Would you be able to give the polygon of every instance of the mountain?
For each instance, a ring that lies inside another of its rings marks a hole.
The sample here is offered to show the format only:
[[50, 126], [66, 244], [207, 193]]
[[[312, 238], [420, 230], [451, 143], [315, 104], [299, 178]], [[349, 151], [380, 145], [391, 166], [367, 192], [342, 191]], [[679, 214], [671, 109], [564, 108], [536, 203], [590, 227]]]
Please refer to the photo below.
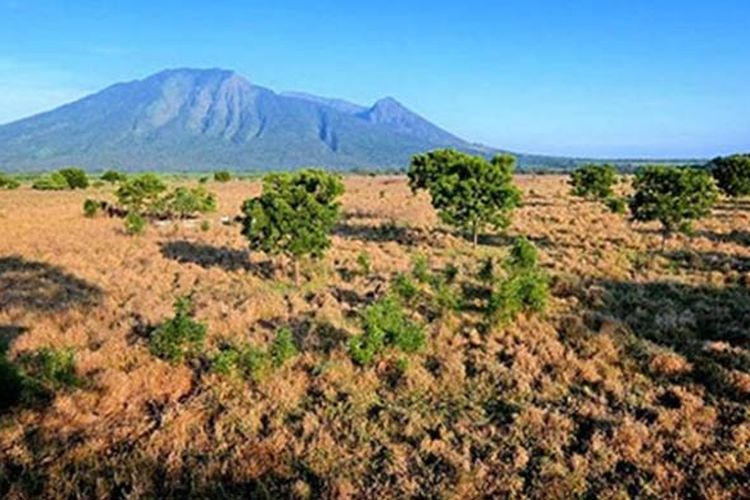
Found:
[[[370, 107], [301, 93], [279, 93], [253, 84], [235, 72], [219, 69], [178, 69], [164, 71], [140, 80], [113, 85], [95, 94], [45, 113], [0, 126], [0, 170], [45, 170], [66, 165], [76, 165], [89, 169], [117, 168], [127, 170], [203, 171], [223, 166], [238, 170], [262, 170], [317, 166], [339, 169], [405, 167], [413, 154], [443, 147], [452, 147], [472, 153], [490, 155], [497, 151], [469, 143], [432, 124], [392, 98], [381, 99]], [[564, 165], [568, 160], [520, 155], [519, 165]]]

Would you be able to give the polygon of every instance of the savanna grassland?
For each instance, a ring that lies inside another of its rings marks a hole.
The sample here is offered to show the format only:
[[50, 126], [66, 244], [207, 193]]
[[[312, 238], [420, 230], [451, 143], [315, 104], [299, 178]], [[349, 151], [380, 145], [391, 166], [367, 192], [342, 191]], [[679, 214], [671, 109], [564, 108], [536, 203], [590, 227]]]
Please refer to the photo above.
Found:
[[[662, 251], [658, 225], [633, 223], [595, 203], [573, 198], [565, 176], [515, 176], [524, 200], [505, 235], [481, 237], [479, 248], [440, 225], [426, 195], [412, 196], [404, 177], [346, 177], [341, 220], [325, 258], [302, 264], [303, 283], [299, 288], [263, 253], [249, 253], [235, 218], [244, 199], [260, 193], [260, 182], [208, 183], [218, 200], [218, 212], [200, 219], [152, 224], [142, 236], [127, 235], [119, 218], [83, 218], [81, 207], [86, 197], [112, 199], [111, 188], [39, 193], [26, 187], [0, 193], [0, 329], [8, 367], [22, 362], [27, 354], [51, 348], [75, 357], [69, 384], [47, 389], [44, 396], [8, 405], [0, 417], [0, 495], [13, 498], [68, 497], [326, 497], [341, 498], [611, 497], [739, 498], [750, 494], [750, 204], [724, 202], [694, 227], [694, 235], [670, 237]], [[480, 307], [482, 282], [476, 277], [482, 261], [505, 258], [513, 235], [525, 235], [539, 250], [541, 264], [550, 277], [550, 300], [544, 313], [523, 314], [503, 324], [488, 322]], [[411, 320], [424, 327], [425, 346], [415, 354], [390, 349], [364, 368], [352, 362], [346, 341], [361, 331], [360, 312], [395, 286], [398, 272], [417, 288], [406, 303]], [[172, 313], [174, 299], [191, 293], [196, 319], [208, 327], [204, 352], [185, 363], [170, 363], [152, 355], [147, 336]], [[298, 353], [279, 367], [252, 378], [216, 372], [209, 360], [227, 344], [247, 343], [262, 350], [271, 344], [279, 327], [292, 331]], [[454, 276], [448, 290], [433, 291], [423, 275], [441, 274], [450, 267]]]

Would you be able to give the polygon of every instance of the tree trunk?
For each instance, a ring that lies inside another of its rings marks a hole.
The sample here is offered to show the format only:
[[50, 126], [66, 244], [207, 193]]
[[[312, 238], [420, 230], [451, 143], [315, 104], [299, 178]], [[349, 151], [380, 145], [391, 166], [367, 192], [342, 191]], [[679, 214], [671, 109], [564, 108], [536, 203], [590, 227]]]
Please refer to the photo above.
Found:
[[476, 223], [472, 225], [472, 233], [473, 249], [476, 250], [478, 243], [478, 230], [477, 225]]
[[299, 287], [300, 283], [300, 266], [299, 261], [296, 257], [294, 260], [293, 258], [293, 265], [294, 279], [295, 285]]

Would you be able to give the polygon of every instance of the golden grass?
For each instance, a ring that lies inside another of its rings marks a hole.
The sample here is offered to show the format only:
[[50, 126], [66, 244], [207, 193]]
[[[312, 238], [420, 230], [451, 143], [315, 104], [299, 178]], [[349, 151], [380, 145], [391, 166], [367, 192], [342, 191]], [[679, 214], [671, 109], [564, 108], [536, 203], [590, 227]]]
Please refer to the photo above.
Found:
[[[482, 328], [473, 313], [455, 313], [427, 322], [428, 342], [424, 352], [409, 356], [404, 372], [393, 376], [401, 354], [388, 353], [370, 368], [355, 367], [345, 351], [345, 337], [357, 333], [356, 312], [384, 291], [394, 273], [408, 271], [415, 255], [424, 254], [435, 269], [449, 263], [474, 271], [480, 255], [504, 255], [507, 238], [487, 238], [475, 256], [466, 241], [440, 227], [426, 197], [413, 197], [402, 177], [347, 177], [343, 221], [323, 262], [305, 265], [306, 284], [298, 291], [276, 273], [264, 255], [249, 255], [237, 225], [223, 225], [220, 218], [236, 216], [243, 200], [260, 192], [259, 182], [237, 181], [210, 185], [220, 201], [207, 232], [191, 221], [151, 226], [143, 237], [126, 236], [118, 219], [82, 217], [83, 199], [112, 197], [106, 189], [83, 192], [38, 192], [25, 188], [0, 194], [0, 332], [10, 343], [9, 359], [43, 346], [74, 348], [84, 387], [60, 394], [46, 407], [17, 405], [0, 418], [0, 494], [12, 497], [117, 496], [257, 496], [338, 497], [629, 496], [735, 498], [750, 496], [750, 210], [723, 206], [696, 227], [696, 236], [671, 239], [664, 254], [650, 255], [659, 245], [654, 225], [634, 225], [596, 204], [571, 198], [562, 176], [517, 176], [527, 202], [516, 214], [509, 234], [526, 234], [540, 249], [541, 261], [552, 277], [552, 300], [545, 315], [524, 317], [503, 328]], [[294, 361], [258, 383], [218, 375], [192, 363], [174, 367], [150, 355], [143, 333], [170, 315], [173, 299], [192, 290], [198, 319], [208, 324], [208, 351], [230, 341], [266, 346], [278, 326], [291, 325], [303, 351]], [[372, 274], [360, 277], [356, 260], [361, 251], [371, 255]]]

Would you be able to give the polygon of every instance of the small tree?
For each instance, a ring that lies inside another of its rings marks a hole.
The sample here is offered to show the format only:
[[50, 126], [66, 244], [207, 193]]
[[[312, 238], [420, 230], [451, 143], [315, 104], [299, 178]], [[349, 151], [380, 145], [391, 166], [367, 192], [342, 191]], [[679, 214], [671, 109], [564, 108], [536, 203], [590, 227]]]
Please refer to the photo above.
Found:
[[711, 161], [708, 165], [715, 180], [719, 188], [728, 196], [733, 198], [737, 198], [750, 195], [750, 154], [740, 155], [739, 154], [726, 157], [719, 157]]
[[16, 189], [20, 186], [20, 182], [15, 179], [0, 172], [0, 189], [4, 189], [11, 190]]
[[89, 185], [89, 180], [87, 174], [81, 169], [73, 167], [70, 167], [59, 170], [59, 174], [65, 179], [68, 188], [73, 189], [86, 189]]
[[232, 176], [230, 172], [226, 170], [222, 170], [214, 172], [214, 180], [218, 182], [227, 182], [231, 180]]
[[273, 255], [282, 254], [293, 261], [295, 283], [299, 285], [299, 259], [307, 255], [315, 257], [320, 257], [330, 245], [330, 234], [339, 216], [340, 204], [336, 199], [345, 191], [340, 177], [315, 169], [309, 169], [295, 173], [271, 174], [263, 177], [263, 193], [259, 196], [245, 201], [242, 207], [244, 215], [242, 233], [249, 241], [251, 249], [263, 251]]
[[68, 189], [68, 183], [64, 176], [58, 172], [54, 172], [49, 175], [38, 178], [32, 185], [32, 189], [39, 190], [51, 190], [58, 191]]
[[122, 183], [115, 193], [120, 204], [130, 211], [141, 214], [146, 210], [151, 208], [157, 205], [163, 192], [167, 189], [166, 185], [159, 177], [154, 174], [144, 174], [128, 179]]
[[521, 197], [520, 192], [511, 182], [515, 161], [514, 157], [507, 155], [499, 155], [488, 161], [481, 157], [469, 155], [449, 149], [413, 156], [408, 174], [410, 188], [415, 192], [421, 189], [427, 190], [430, 194], [433, 205], [444, 222], [457, 227], [469, 234], [475, 248], [479, 233], [488, 225], [500, 230], [508, 226], [510, 214], [515, 207], [519, 205]]
[[101, 175], [101, 179], [112, 184], [118, 183], [126, 180], [126, 175], [116, 171], [112, 170], [108, 170]]
[[575, 196], [603, 201], [613, 196], [613, 186], [617, 181], [617, 174], [616, 170], [612, 165], [606, 164], [601, 165], [589, 164], [576, 169], [572, 174], [569, 182], [572, 188], [572, 194]]
[[640, 221], [659, 221], [662, 225], [662, 249], [668, 237], [676, 231], [689, 231], [691, 221], [708, 215], [718, 198], [718, 190], [714, 181], [708, 171], [682, 167], [648, 166], [637, 170], [633, 184], [635, 192], [629, 204], [633, 220]]
[[177, 187], [158, 202], [157, 206], [152, 208], [164, 215], [174, 214], [179, 218], [187, 218], [192, 216], [197, 213], [209, 213], [215, 211], [217, 207], [216, 197], [201, 186], [195, 188]]

